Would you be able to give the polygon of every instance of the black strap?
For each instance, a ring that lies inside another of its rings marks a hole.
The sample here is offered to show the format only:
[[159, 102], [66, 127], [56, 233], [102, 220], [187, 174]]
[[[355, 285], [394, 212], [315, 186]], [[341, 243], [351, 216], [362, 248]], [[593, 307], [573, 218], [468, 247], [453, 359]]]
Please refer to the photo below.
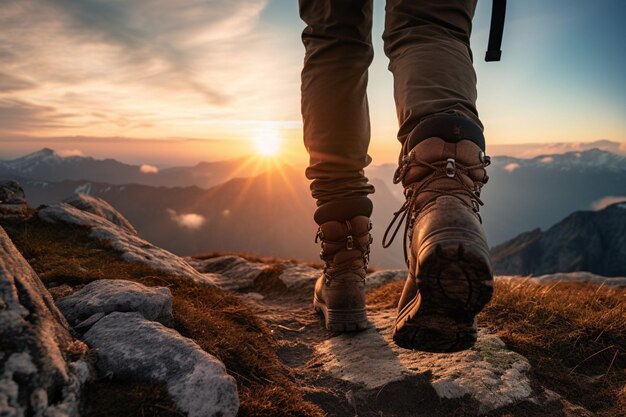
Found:
[[488, 62], [495, 61], [500, 61], [501, 55], [502, 54], [501, 47], [505, 18], [506, 0], [493, 0], [491, 21], [488, 45], [488, 49], [484, 60]]

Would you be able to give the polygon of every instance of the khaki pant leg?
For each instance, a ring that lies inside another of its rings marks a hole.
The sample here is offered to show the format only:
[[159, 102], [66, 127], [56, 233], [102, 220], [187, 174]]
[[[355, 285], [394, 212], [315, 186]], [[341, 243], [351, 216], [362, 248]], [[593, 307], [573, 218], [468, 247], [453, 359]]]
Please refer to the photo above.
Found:
[[394, 93], [399, 124], [398, 139], [404, 144], [408, 136], [420, 122], [434, 115], [451, 115], [471, 120], [478, 130], [473, 131], [474, 136], [482, 135], [482, 126], [476, 107], [476, 76], [473, 66], [469, 41], [476, 4], [476, 0], [387, 0], [384, 36], [385, 52], [390, 61], [389, 68], [394, 78]]
[[[365, 199], [370, 211], [372, 206], [366, 196], [375, 190], [364, 175], [363, 168], [372, 161], [367, 152], [370, 139], [370, 126], [366, 90], [368, 78], [368, 69], [373, 57], [371, 38], [372, 14], [372, 0], [300, 0], [300, 16], [307, 26], [301, 35], [305, 48], [304, 68], [301, 75], [302, 111], [304, 127], [304, 142], [310, 156], [310, 163], [306, 171], [307, 178], [313, 180], [311, 184], [312, 195], [317, 201], [318, 206], [341, 200]], [[349, 205], [358, 207], [360, 203], [352, 201]]]

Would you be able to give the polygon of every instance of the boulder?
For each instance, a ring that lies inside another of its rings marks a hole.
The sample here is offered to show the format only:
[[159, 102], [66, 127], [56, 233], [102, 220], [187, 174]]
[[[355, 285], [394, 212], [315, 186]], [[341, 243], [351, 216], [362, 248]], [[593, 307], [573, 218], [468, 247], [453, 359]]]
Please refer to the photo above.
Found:
[[376, 288], [393, 281], [405, 280], [409, 272], [405, 269], [392, 269], [390, 270], [383, 270], [374, 272], [367, 275], [366, 280], [366, 284], [367, 288]]
[[221, 256], [202, 260], [188, 257], [189, 263], [211, 280], [222, 289], [234, 291], [252, 287], [255, 280], [271, 267], [271, 265], [255, 262], [251, 262], [239, 256]]
[[107, 202], [100, 198], [81, 193], [77, 193], [63, 201], [65, 203], [84, 211], [97, 215], [108, 220], [114, 224], [125, 229], [131, 233], [137, 235], [137, 232], [131, 223], [120, 213]]
[[36, 274], [17, 250], [3, 229], [0, 228], [0, 416], [78, 416], [80, 387], [88, 376], [88, 367], [84, 362], [67, 363], [64, 350], [75, 342], [69, 332], [67, 322], [56, 307], [50, 295]]
[[142, 380], [165, 384], [169, 393], [179, 410], [191, 417], [207, 417], [212, 416], [233, 417], [237, 414], [239, 403], [236, 383], [233, 377], [227, 374], [224, 366], [218, 359], [201, 349], [195, 342], [182, 336], [174, 330], [148, 320], [138, 313], [124, 313], [114, 312], [99, 320], [84, 336], [86, 343], [97, 350], [97, 365], [102, 374], [126, 380]]
[[311, 267], [306, 265], [296, 264], [284, 264], [284, 269], [279, 276], [280, 281], [289, 289], [295, 289], [313, 287], [315, 282], [322, 272], [320, 269]]
[[[172, 309], [172, 295], [169, 289], [164, 287], [147, 287], [139, 283], [125, 280], [118, 280], [102, 279], [90, 283], [74, 293], [57, 301], [57, 306], [72, 326], [76, 326], [95, 315], [102, 313], [101, 317], [112, 312], [137, 312], [143, 315], [147, 320], [158, 321], [168, 326], [173, 322]], [[82, 328], [87, 327], [83, 323]]]
[[169, 252], [146, 241], [124, 229], [97, 215], [82, 211], [68, 204], [62, 203], [61, 204], [45, 207], [38, 210], [38, 217], [46, 222], [73, 224], [89, 228], [91, 231], [89, 236], [98, 240], [108, 242], [113, 249], [121, 253], [121, 257], [124, 261], [143, 263], [155, 269], [189, 278], [200, 284], [215, 285], [211, 277], [206, 277], [181, 258]]
[[12, 180], [2, 180], [0, 183], [0, 217], [20, 217], [26, 214], [27, 207], [27, 203], [24, 191], [20, 184], [16, 181]]

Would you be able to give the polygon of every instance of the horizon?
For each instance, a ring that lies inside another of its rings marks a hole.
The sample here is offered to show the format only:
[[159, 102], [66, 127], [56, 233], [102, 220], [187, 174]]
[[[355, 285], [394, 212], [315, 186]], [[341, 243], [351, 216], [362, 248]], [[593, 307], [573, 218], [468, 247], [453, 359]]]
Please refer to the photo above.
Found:
[[[97, 156], [158, 165], [178, 165], [195, 161], [220, 160], [255, 154], [255, 143], [272, 138], [284, 159], [303, 160], [307, 157], [302, 141], [299, 99], [299, 78], [304, 52], [299, 35], [305, 24], [299, 19], [296, 3], [273, 0], [248, 0], [235, 4], [211, 1], [201, 4], [183, 3], [176, 7], [153, 0], [121, 4], [88, 2], [77, 5], [60, 0], [49, 1], [27, 0], [0, 5], [0, 56], [5, 57], [0, 64], [0, 157], [27, 153], [45, 146]], [[479, 1], [474, 21], [472, 43], [478, 80], [478, 108], [485, 126], [488, 149], [529, 145], [574, 143], [607, 139], [626, 147], [626, 77], [622, 72], [626, 58], [620, 51], [626, 37], [620, 18], [626, 6], [615, 0], [603, 0], [600, 5], [583, 2], [574, 7], [564, 0], [547, 3], [538, 0], [508, 5], [503, 45], [503, 60], [497, 64], [482, 61], [487, 42], [491, 4]], [[371, 154], [376, 165], [396, 161], [400, 145], [395, 138], [397, 128], [391, 78], [381, 44], [383, 2], [375, 2], [373, 36], [375, 55], [370, 71], [369, 95], [372, 125]], [[41, 13], [29, 13], [34, 5]]]
[[[27, 147], [28, 151], [22, 152], [6, 153], [0, 149], [0, 162], [10, 161], [43, 152], [50, 152], [61, 158], [77, 157], [90, 158], [100, 161], [110, 159], [129, 165], [136, 165], [142, 167], [142, 172], [149, 173], [163, 169], [178, 167], [189, 167], [204, 163], [215, 163], [239, 160], [250, 161], [256, 161], [257, 165], [271, 165], [275, 166], [284, 165], [296, 166], [306, 164], [305, 160], [288, 161], [283, 155], [276, 155], [264, 152], [257, 152], [243, 153], [229, 157], [214, 159], [189, 159], [181, 160], [179, 164], [163, 161], [150, 161], [143, 158], [134, 158], [126, 154], [115, 155], [99, 152], [95, 154], [86, 153], [76, 148], [70, 148], [56, 149], [47, 145], [30, 143]], [[626, 157], [626, 143], [621, 143], [604, 139], [594, 141], [588, 142], [536, 143], [497, 145], [494, 146], [501, 151], [490, 152], [492, 157], [498, 157], [524, 159], [533, 159], [538, 157], [595, 150], [603, 151]], [[395, 161], [386, 161], [378, 162], [374, 161], [368, 168], [395, 164]]]

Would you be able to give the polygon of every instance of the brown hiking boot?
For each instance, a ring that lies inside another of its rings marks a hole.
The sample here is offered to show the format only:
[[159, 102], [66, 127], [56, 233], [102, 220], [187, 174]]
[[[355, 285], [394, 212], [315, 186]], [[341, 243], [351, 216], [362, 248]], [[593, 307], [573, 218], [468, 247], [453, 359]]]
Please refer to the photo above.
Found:
[[319, 277], [316, 283], [313, 302], [314, 309], [325, 317], [325, 325], [328, 330], [339, 332], [356, 331], [366, 329], [368, 324], [365, 307], [365, 280], [369, 254], [371, 223], [368, 217], [362, 216], [357, 216], [348, 221], [329, 221], [320, 225], [315, 242], [321, 241], [322, 249], [319, 256], [325, 263], [323, 274]]
[[408, 259], [409, 274], [399, 303], [393, 338], [397, 345], [405, 348], [433, 352], [454, 352], [472, 347], [476, 340], [475, 316], [490, 301], [492, 294], [492, 270], [489, 258], [489, 251], [478, 209], [483, 204], [479, 197], [481, 188], [488, 180], [485, 168], [491, 161], [478, 146], [467, 139], [453, 144], [439, 138], [430, 138], [419, 143], [403, 159], [394, 177], [394, 182], [402, 182], [405, 188], [406, 201], [389, 226], [382, 243], [386, 248], [392, 241], [385, 243], [389, 231], [399, 217], [399, 222], [391, 238], [395, 236], [403, 220], [407, 219], [404, 234], [405, 260], [407, 260], [407, 240], [410, 241]]

